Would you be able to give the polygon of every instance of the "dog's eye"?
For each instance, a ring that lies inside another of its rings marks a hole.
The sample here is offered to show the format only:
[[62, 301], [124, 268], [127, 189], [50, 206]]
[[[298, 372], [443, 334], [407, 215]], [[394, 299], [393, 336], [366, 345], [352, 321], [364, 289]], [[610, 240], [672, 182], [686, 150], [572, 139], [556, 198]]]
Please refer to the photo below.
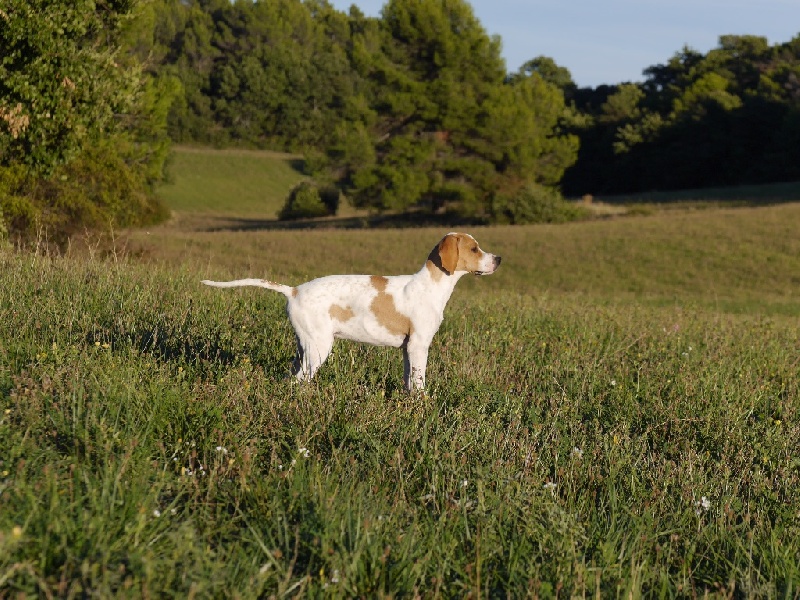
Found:
[[478, 247], [473, 247], [472, 250], [473, 253], [478, 253], [479, 251]]

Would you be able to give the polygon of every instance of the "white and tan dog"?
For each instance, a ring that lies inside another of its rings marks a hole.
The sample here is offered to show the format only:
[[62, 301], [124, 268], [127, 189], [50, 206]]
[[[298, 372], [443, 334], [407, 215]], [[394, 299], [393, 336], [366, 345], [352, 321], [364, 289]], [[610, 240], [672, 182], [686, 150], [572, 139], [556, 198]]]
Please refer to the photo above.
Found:
[[336, 337], [382, 346], [402, 347], [404, 352], [404, 382], [408, 390], [424, 388], [428, 349], [443, 319], [445, 307], [459, 279], [465, 274], [486, 275], [494, 273], [502, 258], [482, 251], [473, 237], [463, 233], [448, 233], [434, 248], [420, 271], [413, 275], [390, 276], [344, 275], [326, 276], [292, 287], [261, 279], [245, 279], [227, 282], [201, 281], [207, 285], [218, 287], [258, 286], [283, 293], [288, 299], [287, 312], [296, 334], [297, 353], [292, 372], [299, 380], [310, 380], [329, 355]]

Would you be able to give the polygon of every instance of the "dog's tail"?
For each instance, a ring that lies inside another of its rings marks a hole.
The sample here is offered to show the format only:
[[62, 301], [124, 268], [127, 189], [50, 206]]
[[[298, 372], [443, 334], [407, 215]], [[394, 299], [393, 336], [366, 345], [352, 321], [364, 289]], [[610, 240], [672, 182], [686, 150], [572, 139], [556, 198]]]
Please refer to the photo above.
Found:
[[277, 283], [262, 279], [249, 278], [245, 279], [223, 282], [212, 281], [208, 280], [202, 280], [201, 283], [210, 286], [224, 288], [248, 286], [252, 286], [265, 288], [282, 293], [288, 298], [296, 295], [296, 289], [293, 287]]

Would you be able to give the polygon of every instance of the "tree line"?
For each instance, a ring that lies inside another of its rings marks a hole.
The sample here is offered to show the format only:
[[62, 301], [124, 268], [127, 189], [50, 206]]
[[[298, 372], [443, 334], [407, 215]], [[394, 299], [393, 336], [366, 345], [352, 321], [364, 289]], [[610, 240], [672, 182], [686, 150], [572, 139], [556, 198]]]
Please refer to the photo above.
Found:
[[367, 17], [355, 6], [345, 13], [323, 0], [25, 0], [5, 0], [0, 15], [0, 208], [12, 231], [45, 225], [65, 231], [91, 223], [138, 224], [164, 216], [152, 191], [162, 176], [169, 142], [283, 149], [304, 154], [307, 173], [324, 198], [339, 190], [356, 207], [454, 215], [491, 221], [557, 220], [569, 215], [559, 193], [578, 195], [783, 180], [800, 177], [796, 149], [800, 140], [800, 37], [771, 47], [763, 37], [723, 36], [718, 47], [704, 55], [685, 48], [664, 64], [647, 68], [644, 83], [577, 88], [568, 71], [546, 56], [534, 58], [513, 74], [506, 71], [499, 38], [488, 35], [465, 0], [387, 0], [380, 17]]
[[562, 180], [563, 190], [568, 194], [599, 193], [625, 193], [654, 190], [685, 189], [796, 180], [800, 179], [800, 35], [785, 43], [770, 45], [764, 37], [723, 35], [717, 47], [704, 54], [685, 47], [665, 63], [646, 68], [644, 82], [577, 90], [568, 83], [561, 88], [585, 120], [576, 132], [581, 144], [578, 159]]

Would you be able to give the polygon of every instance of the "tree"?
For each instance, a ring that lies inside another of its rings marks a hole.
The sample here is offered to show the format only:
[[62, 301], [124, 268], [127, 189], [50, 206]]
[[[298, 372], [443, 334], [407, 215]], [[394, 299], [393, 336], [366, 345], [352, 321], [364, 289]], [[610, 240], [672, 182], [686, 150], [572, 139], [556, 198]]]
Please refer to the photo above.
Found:
[[[520, 189], [531, 180], [554, 186], [565, 166], [574, 159], [575, 139], [562, 136], [556, 126], [566, 111], [562, 92], [535, 73], [507, 81], [498, 38], [489, 38], [467, 3], [461, 0], [391, 0], [384, 7], [381, 21], [383, 28], [382, 51], [368, 60], [356, 55], [361, 73], [372, 85], [363, 105], [338, 130], [327, 152], [329, 171], [344, 189], [346, 195], [356, 206], [404, 210], [416, 206], [430, 211], [453, 210], [470, 215], [489, 215], [493, 195], [500, 189]], [[352, 42], [356, 52], [362, 42], [357, 34]]]
[[563, 92], [567, 100], [571, 99], [577, 87], [573, 81], [571, 73], [567, 68], [559, 66], [552, 58], [545, 56], [539, 56], [524, 63], [520, 68], [517, 73], [511, 76], [512, 79], [528, 77], [536, 72], [543, 80], [555, 86]]
[[0, 47], [2, 51], [0, 62], [0, 165], [23, 163], [40, 172], [49, 172], [74, 157], [85, 142], [95, 136], [112, 133], [120, 129], [119, 115], [127, 115], [133, 108], [141, 79], [139, 70], [134, 66], [126, 68], [119, 65], [119, 47], [115, 42], [134, 3], [122, 0], [100, 7], [91, 0], [62, 1], [38, 0], [7, 0], [0, 12]]
[[[580, 131], [582, 146], [578, 162], [565, 174], [564, 189], [573, 194], [606, 192], [625, 193], [640, 190], [687, 188], [787, 180], [800, 176], [796, 152], [800, 139], [797, 123], [800, 107], [800, 36], [789, 42], [770, 47], [765, 38], [754, 36], [721, 36], [718, 47], [704, 55], [687, 48], [675, 54], [666, 64], [653, 66], [644, 72], [648, 79], [640, 86], [620, 85], [599, 105], [583, 104], [592, 117], [590, 126]], [[580, 98], [592, 97], [578, 92]]]
[[99, 6], [91, 0], [8, 0], [0, 11], [0, 206], [14, 234], [21, 236], [32, 234], [36, 227], [47, 228], [50, 239], [61, 241], [73, 231], [110, 225], [126, 226], [162, 218], [165, 211], [151, 193], [153, 184], [160, 178], [167, 147], [166, 116], [171, 100], [178, 91], [175, 80], [146, 74], [136, 56], [141, 39], [148, 46], [147, 23], [136, 19], [140, 5], [134, 0], [112, 0]]

